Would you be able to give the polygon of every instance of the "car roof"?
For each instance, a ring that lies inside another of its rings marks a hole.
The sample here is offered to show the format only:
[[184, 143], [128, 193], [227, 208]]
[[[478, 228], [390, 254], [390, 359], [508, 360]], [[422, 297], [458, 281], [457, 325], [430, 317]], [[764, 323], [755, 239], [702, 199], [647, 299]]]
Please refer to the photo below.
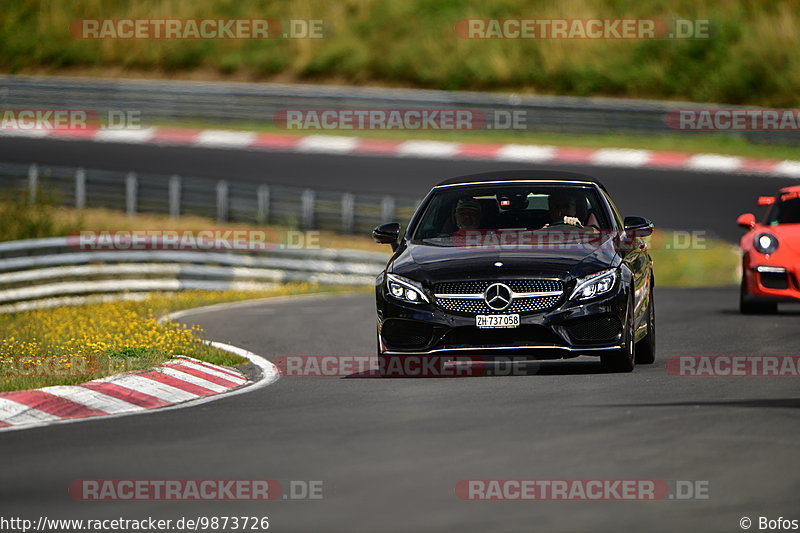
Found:
[[573, 182], [577, 181], [594, 183], [604, 190], [606, 188], [597, 179], [591, 176], [575, 172], [570, 172], [546, 170], [508, 170], [506, 171], [496, 171], [472, 174], [454, 177], [444, 180], [434, 186], [438, 187], [465, 184], [491, 182], [500, 182], [527, 181], [536, 180], [556, 182], [560, 181], [569, 182]]

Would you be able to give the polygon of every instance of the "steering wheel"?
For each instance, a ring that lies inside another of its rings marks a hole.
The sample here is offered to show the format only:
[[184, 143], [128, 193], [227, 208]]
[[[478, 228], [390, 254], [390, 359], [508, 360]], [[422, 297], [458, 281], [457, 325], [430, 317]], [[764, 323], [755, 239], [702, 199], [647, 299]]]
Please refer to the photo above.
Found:
[[564, 222], [555, 222], [549, 224], [542, 228], [543, 229], [549, 229], [555, 227], [559, 227], [564, 226], [572, 228], [584, 228], [583, 224], [578, 223], [577, 225], [568, 224]]

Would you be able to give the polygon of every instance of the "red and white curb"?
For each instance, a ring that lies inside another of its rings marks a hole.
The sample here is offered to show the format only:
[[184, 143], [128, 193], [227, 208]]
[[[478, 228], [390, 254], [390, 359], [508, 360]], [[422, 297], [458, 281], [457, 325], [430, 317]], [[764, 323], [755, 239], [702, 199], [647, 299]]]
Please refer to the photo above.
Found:
[[75, 386], [54, 386], [31, 390], [0, 393], [0, 431], [30, 428], [102, 417], [106, 418], [188, 407], [264, 387], [279, 379], [278, 369], [269, 361], [248, 351], [222, 343], [210, 342], [211, 345], [244, 357], [260, 369], [262, 377], [253, 383], [237, 370], [207, 363], [188, 357], [177, 357], [153, 369], [125, 373], [95, 380]]
[[288, 151], [293, 152], [344, 155], [422, 158], [437, 158], [535, 163], [558, 163], [633, 168], [677, 169], [701, 172], [726, 172], [781, 177], [800, 178], [800, 161], [738, 157], [714, 154], [697, 154], [678, 152], [607, 148], [601, 149], [522, 144], [461, 143], [433, 141], [395, 141], [331, 135], [298, 135], [241, 131], [162, 128], [145, 128], [136, 130], [114, 130], [98, 129], [76, 130], [0, 130], [0, 135], [137, 144], [172, 145], [206, 148]]

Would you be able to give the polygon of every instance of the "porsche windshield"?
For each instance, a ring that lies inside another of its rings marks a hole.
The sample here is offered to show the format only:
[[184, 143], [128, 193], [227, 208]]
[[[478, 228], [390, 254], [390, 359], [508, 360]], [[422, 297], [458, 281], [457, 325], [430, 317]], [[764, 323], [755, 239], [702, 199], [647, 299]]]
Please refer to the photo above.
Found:
[[481, 187], [460, 187], [442, 190], [434, 195], [417, 224], [411, 240], [418, 243], [444, 246], [451, 245], [455, 236], [471, 231], [494, 232], [519, 231], [550, 232], [554, 231], [593, 232], [607, 230], [611, 228], [608, 214], [595, 189], [589, 186], [566, 186], [497, 185]]
[[790, 193], [782, 196], [781, 201], [776, 202], [773, 207], [769, 212], [767, 219], [767, 225], [788, 224], [800, 223], [800, 198], [797, 193]]

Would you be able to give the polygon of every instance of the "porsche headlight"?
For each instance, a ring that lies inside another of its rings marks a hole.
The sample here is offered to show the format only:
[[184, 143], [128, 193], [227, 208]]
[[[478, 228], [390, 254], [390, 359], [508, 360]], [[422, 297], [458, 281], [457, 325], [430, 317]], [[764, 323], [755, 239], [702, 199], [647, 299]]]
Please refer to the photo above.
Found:
[[404, 277], [393, 274], [387, 274], [387, 285], [389, 294], [393, 297], [399, 300], [411, 303], [428, 303], [430, 302], [423, 289], [420, 283]]
[[778, 240], [774, 235], [767, 233], [759, 233], [754, 239], [754, 248], [759, 252], [766, 255], [774, 253], [778, 247]]
[[576, 286], [569, 299], [580, 300], [587, 300], [610, 292], [615, 286], [618, 275], [616, 268], [602, 271], [586, 276], [577, 279]]

